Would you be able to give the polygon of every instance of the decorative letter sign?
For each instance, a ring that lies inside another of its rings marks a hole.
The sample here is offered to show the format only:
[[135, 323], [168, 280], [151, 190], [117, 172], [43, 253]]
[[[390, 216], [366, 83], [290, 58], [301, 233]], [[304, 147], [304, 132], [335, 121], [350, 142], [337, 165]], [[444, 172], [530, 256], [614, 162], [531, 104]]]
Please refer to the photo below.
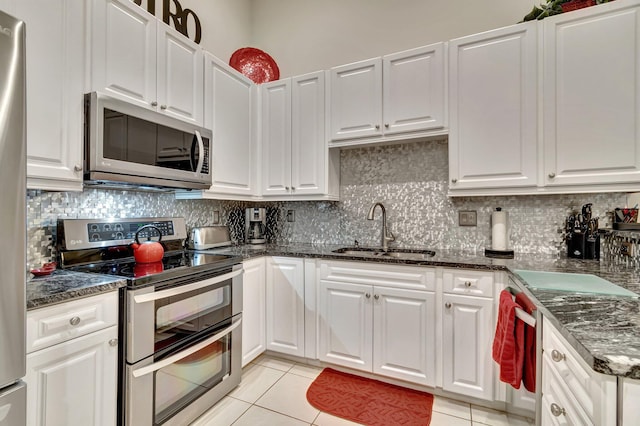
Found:
[[[200, 21], [195, 12], [188, 8], [184, 9], [178, 0], [162, 0], [162, 18], [163, 22], [170, 26], [172, 22], [175, 29], [198, 44], [200, 43], [202, 34]], [[146, 10], [155, 16], [156, 14], [156, 0], [146, 0]], [[193, 38], [188, 35], [190, 18], [191, 19], [195, 33]], [[134, 3], [142, 7], [142, 0], [133, 0]]]

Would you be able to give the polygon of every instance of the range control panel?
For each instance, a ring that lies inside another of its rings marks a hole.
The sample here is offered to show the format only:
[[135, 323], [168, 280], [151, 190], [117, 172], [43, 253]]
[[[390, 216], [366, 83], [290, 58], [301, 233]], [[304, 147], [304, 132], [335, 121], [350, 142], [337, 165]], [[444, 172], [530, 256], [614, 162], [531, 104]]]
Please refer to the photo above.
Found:
[[[87, 231], [90, 242], [114, 241], [128, 239], [134, 239], [137, 231], [142, 227], [148, 225], [152, 225], [159, 229], [163, 238], [174, 235], [173, 222], [169, 221], [139, 222], [133, 222], [104, 223], [96, 222], [87, 224]], [[158, 230], [151, 228], [147, 228], [138, 233], [138, 239], [142, 241], [150, 238], [157, 239], [158, 235]]]

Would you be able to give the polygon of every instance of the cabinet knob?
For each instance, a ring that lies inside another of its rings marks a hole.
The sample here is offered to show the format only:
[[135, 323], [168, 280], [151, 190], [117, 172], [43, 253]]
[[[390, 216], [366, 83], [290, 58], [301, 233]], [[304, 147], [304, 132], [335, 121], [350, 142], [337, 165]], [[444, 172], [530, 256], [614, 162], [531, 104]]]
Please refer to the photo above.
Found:
[[110, 339], [108, 343], [109, 343], [110, 346], [114, 347], [118, 345], [118, 339], [114, 338], [115, 339]]
[[296, 189], [293, 185], [291, 188], [292, 191], [295, 191]]
[[453, 305], [449, 302], [446, 302], [445, 304], [445, 308], [450, 309], [452, 306]]
[[464, 284], [466, 288], [467, 286], [467, 288], [472, 286], [472, 282], [470, 281], [465, 281]]
[[388, 123], [385, 123], [384, 126], [387, 130], [390, 126]]
[[375, 300], [377, 300], [381, 297], [377, 294], [375, 294], [374, 297]]
[[565, 354], [562, 353], [555, 349], [553, 349], [551, 355], [552, 359], [556, 362], [560, 362], [566, 359], [566, 358]]
[[152, 101], [151, 103], [151, 107], [152, 106], [156, 107], [158, 104], [158, 102], [156, 101]]
[[290, 187], [289, 186], [285, 186], [285, 190], [288, 191], [289, 191]]
[[556, 174], [553, 172], [552, 172], [548, 174], [548, 177], [551, 179], [555, 178]]
[[380, 129], [380, 125], [375, 125], [375, 129], [378, 130]]
[[80, 317], [76, 316], [73, 316], [69, 321], [70, 325], [75, 326], [77, 326], [81, 321]]
[[552, 403], [550, 406], [550, 410], [553, 416], [558, 417], [561, 415], [565, 415], [566, 413], [565, 409], [556, 404], [557, 403]]
[[159, 107], [163, 110], [166, 110], [167, 108], [167, 106], [166, 105], [162, 105]]
[[365, 296], [368, 300], [371, 296], [371, 294], [369, 293], [365, 293]]
[[451, 182], [455, 184], [457, 181], [457, 179], [456, 178], [452, 178], [451, 181]]
[[81, 167], [83, 166], [77, 165], [74, 166], [74, 171], [77, 172], [82, 172], [83, 168]]

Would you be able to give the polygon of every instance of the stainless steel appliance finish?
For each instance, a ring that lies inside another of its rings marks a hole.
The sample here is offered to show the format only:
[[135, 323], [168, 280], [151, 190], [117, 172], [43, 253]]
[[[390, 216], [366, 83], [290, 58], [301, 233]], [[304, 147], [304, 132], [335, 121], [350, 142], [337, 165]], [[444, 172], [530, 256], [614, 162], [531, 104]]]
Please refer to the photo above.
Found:
[[20, 380], [26, 373], [25, 337], [25, 327], [26, 305], [25, 301], [26, 229], [26, 108], [25, 85], [25, 24], [0, 11], [0, 183], [0, 198], [2, 202], [0, 206], [0, 239], [7, 248], [0, 258], [0, 425], [15, 425], [24, 424], [26, 416], [24, 384]]
[[215, 248], [228, 246], [232, 244], [230, 237], [228, 226], [208, 226], [206, 227], [198, 227], [192, 228], [189, 236], [189, 240], [188, 244], [190, 249], [197, 250], [205, 250]]
[[249, 244], [266, 244], [266, 208], [247, 208], [245, 213], [245, 242]]
[[[242, 257], [226, 254], [184, 251], [186, 229], [183, 218], [132, 218], [127, 219], [68, 219], [58, 221], [60, 264], [64, 269], [115, 275], [127, 278], [127, 286], [120, 289], [119, 366], [119, 423], [127, 425], [187, 425], [207, 410], [239, 384], [241, 372], [242, 270]], [[128, 244], [137, 230], [148, 224], [154, 224], [162, 235], [162, 243], [168, 248], [161, 262], [136, 264]]]
[[101, 93], [93, 92], [85, 96], [85, 160], [84, 169], [86, 185], [108, 187], [125, 185], [137, 187], [148, 187], [194, 189], [208, 189], [212, 183], [211, 167], [212, 131], [203, 128], [136, 105], [131, 104]]
[[383, 204], [379, 202], [375, 202], [372, 206], [369, 211], [367, 216], [367, 220], [373, 220], [374, 216], [375, 208], [379, 206], [382, 213], [382, 219], [381, 223], [382, 227], [381, 232], [381, 247], [383, 251], [388, 251], [388, 243], [395, 241], [395, 237], [392, 232], [388, 228], [386, 218], [386, 210]]

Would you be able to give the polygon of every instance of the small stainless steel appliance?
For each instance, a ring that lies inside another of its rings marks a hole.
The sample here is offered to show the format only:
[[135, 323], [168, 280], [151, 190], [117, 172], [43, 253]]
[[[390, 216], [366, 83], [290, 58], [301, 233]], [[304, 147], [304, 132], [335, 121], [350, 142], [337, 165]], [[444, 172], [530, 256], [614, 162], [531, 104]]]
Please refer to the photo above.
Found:
[[93, 92], [85, 96], [85, 184], [95, 186], [123, 186], [198, 189], [207, 189], [212, 185], [211, 164], [211, 151], [212, 135], [211, 131], [145, 108], [122, 101], [104, 94]]
[[266, 243], [266, 208], [247, 208], [245, 218], [245, 242], [249, 244], [255, 244], [257, 245]]
[[[183, 218], [146, 218], [142, 219], [66, 219], [58, 221], [58, 237], [59, 263], [63, 268], [81, 272], [108, 274], [126, 278], [127, 286], [120, 289], [119, 364], [119, 396], [118, 413], [119, 425], [184, 425], [192, 422], [239, 384], [241, 372], [242, 268], [240, 256], [183, 250], [187, 229]], [[154, 225], [143, 230], [143, 238], [161, 234], [166, 253], [161, 262], [136, 264], [130, 244], [138, 229], [147, 225]]]
[[25, 23], [0, 11], [0, 87], [0, 183], [0, 198], [2, 202], [0, 206], [0, 239], [7, 248], [0, 258], [0, 425], [24, 425], [26, 421], [26, 385], [20, 379], [25, 375], [26, 367], [25, 342], [25, 284], [26, 240], [25, 236], [26, 150], [25, 130], [26, 126], [25, 67]]

